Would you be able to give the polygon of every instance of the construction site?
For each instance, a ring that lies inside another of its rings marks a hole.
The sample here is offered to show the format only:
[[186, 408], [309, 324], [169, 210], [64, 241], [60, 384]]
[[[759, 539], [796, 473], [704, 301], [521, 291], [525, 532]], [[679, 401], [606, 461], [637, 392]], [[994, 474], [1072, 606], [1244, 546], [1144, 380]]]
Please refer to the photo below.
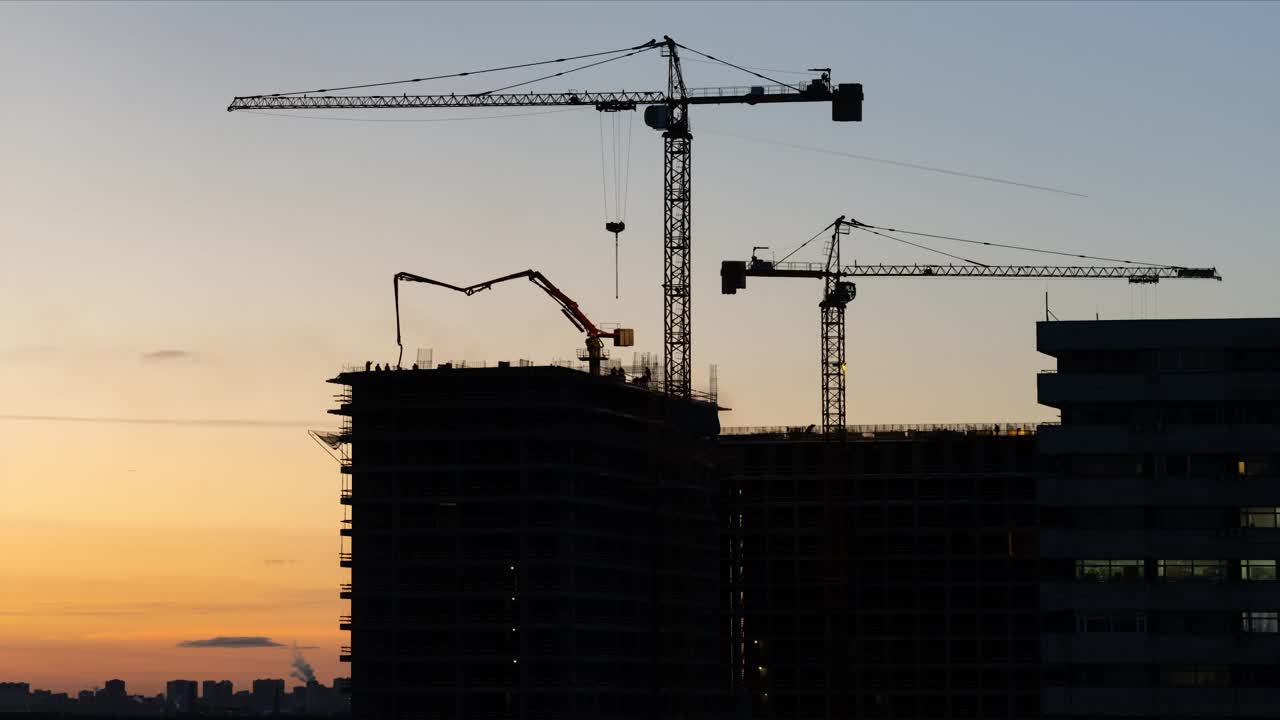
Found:
[[[476, 94], [341, 94], [388, 83], [235, 98], [228, 111], [590, 106], [603, 113], [639, 112], [663, 143], [662, 353], [638, 353], [636, 329], [595, 322], [547, 268], [520, 271], [469, 284], [407, 272], [393, 275], [397, 360], [346, 367], [334, 378], [342, 469], [344, 587], [353, 715], [361, 720], [452, 718], [736, 718], [924, 718], [1269, 717], [1280, 698], [1280, 586], [1275, 583], [1280, 512], [1280, 320], [1058, 321], [1047, 305], [1034, 348], [1059, 364], [1036, 378], [1040, 404], [1060, 410], [1060, 423], [849, 425], [846, 318], [859, 279], [1116, 281], [1141, 288], [1172, 280], [1222, 280], [1215, 268], [1146, 263], [878, 225], [841, 214], [787, 254], [722, 260], [721, 293], [792, 291], [765, 278], [818, 279], [815, 402], [813, 423], [791, 427], [723, 428], [715, 368], [705, 391], [693, 384], [691, 115], [695, 106], [823, 103], [836, 123], [862, 121], [863, 88], [818, 67], [806, 82], [786, 83], [664, 38], [617, 50], [546, 61], [550, 75]], [[550, 365], [513, 358], [475, 365], [442, 361], [427, 351], [405, 359], [400, 300], [406, 283], [439, 293], [496, 293], [530, 282], [579, 334], [575, 359]], [[653, 91], [508, 92], [579, 69], [640, 54], [663, 56], [667, 88]], [[853, 232], [948, 257], [947, 263], [849, 263], [841, 241]], [[753, 76], [754, 86], [686, 88], [682, 57], [720, 63]], [[989, 264], [961, 255], [971, 245], [1073, 258], [1079, 265]], [[620, 214], [605, 224], [615, 241], [627, 228]]]

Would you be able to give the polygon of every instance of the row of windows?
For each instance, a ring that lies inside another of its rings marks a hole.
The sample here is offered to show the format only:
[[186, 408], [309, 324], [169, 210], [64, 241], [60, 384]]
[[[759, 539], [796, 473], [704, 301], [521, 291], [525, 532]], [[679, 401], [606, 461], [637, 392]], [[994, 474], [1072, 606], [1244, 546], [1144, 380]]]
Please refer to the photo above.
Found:
[[[1133, 581], [1144, 580], [1147, 575], [1146, 560], [1136, 560], [1107, 559], [1103, 560], [1076, 560], [1076, 578], [1080, 580], [1102, 582]], [[1156, 578], [1166, 581], [1201, 580], [1220, 581], [1228, 578], [1228, 561], [1219, 559], [1205, 560], [1187, 560], [1159, 559], [1155, 561]], [[1276, 581], [1276, 559], [1259, 560], [1239, 560], [1239, 579], [1249, 581]]]
[[1059, 470], [1067, 474], [1082, 477], [1155, 477], [1157, 469], [1157, 460], [1163, 460], [1163, 468], [1165, 476], [1211, 479], [1234, 477], [1265, 477], [1280, 474], [1280, 456], [1269, 455], [1211, 454], [1177, 454], [1160, 457], [1148, 454], [1081, 454], [1060, 457], [1057, 464]]

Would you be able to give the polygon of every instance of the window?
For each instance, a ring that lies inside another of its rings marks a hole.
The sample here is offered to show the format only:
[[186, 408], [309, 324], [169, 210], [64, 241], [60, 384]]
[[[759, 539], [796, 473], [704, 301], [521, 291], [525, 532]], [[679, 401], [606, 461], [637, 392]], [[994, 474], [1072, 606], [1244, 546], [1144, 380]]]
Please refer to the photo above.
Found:
[[1124, 633], [1147, 632], [1147, 615], [1143, 612], [1123, 612], [1119, 613], [1091, 615], [1076, 615], [1076, 632], [1083, 633], [1118, 632]]
[[1280, 612], [1258, 611], [1243, 611], [1241, 615], [1241, 628], [1243, 632], [1252, 633], [1269, 633], [1274, 634], [1280, 632]]
[[1231, 674], [1229, 666], [1190, 665], [1186, 666], [1168, 666], [1160, 669], [1160, 685], [1168, 687], [1225, 687], [1231, 685]]
[[1102, 582], [1111, 582], [1133, 580], [1141, 580], [1143, 576], [1143, 560], [1076, 560], [1076, 579]]
[[1238, 476], [1268, 476], [1273, 474], [1273, 464], [1268, 456], [1248, 456], [1238, 458], [1236, 464], [1236, 472]]
[[1177, 581], [1188, 580], [1220, 580], [1226, 577], [1226, 560], [1158, 560], [1158, 575], [1163, 580]]
[[1276, 528], [1280, 526], [1277, 521], [1280, 516], [1280, 508], [1274, 507], [1247, 507], [1241, 509], [1241, 527], [1248, 528]]
[[1276, 578], [1276, 560], [1241, 560], [1241, 577], [1244, 580], [1257, 581], [1274, 581]]

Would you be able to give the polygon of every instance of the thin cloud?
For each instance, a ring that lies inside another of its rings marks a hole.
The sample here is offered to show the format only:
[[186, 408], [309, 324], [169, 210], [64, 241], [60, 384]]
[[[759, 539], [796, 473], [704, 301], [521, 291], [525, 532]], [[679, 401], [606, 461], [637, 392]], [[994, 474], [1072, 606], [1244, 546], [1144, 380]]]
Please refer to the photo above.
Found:
[[189, 351], [177, 349], [161, 349], [141, 354], [141, 361], [146, 362], [184, 361], [196, 358], [196, 354]]
[[194, 648], [252, 648], [275, 647], [285, 647], [283, 643], [274, 642], [270, 638], [261, 636], [218, 636], [212, 638], [196, 640], [189, 640], [178, 642], [177, 647]]

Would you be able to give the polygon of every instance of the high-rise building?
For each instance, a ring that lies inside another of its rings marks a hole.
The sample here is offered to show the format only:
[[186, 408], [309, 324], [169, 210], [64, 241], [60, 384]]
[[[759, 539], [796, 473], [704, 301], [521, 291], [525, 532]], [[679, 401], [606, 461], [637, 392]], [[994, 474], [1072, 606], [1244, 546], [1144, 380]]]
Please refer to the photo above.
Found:
[[106, 681], [102, 691], [101, 696], [105, 698], [123, 699], [127, 698], [126, 684], [124, 680], [120, 679], [112, 679]]
[[740, 717], [812, 719], [877, 718], [1035, 718], [1039, 709], [1038, 621], [1034, 425], [853, 427], [842, 440], [825, 439], [811, 432], [726, 432], [719, 443], [731, 530], [726, 572], [731, 604], [733, 686]]
[[30, 705], [30, 684], [23, 682], [0, 682], [0, 709], [7, 711], [25, 710]]
[[642, 385], [561, 367], [499, 367], [344, 372], [332, 381], [347, 388], [335, 413], [345, 416], [343, 435], [350, 448], [343, 502], [351, 508], [342, 563], [351, 569], [349, 616], [352, 710], [356, 718], [449, 717], [524, 718], [705, 718], [718, 711], [726, 676], [719, 582], [720, 528], [712, 454], [718, 423], [713, 402], [675, 400]]
[[255, 679], [252, 683], [252, 711], [257, 714], [277, 714], [281, 712], [284, 694], [285, 683], [283, 679]]
[[173, 680], [166, 683], [165, 703], [167, 712], [188, 713], [195, 711], [197, 698], [198, 686], [197, 682], [193, 680]]
[[1041, 322], [1037, 329], [1038, 350], [1057, 359], [1057, 369], [1039, 375], [1039, 402], [1061, 409], [1061, 427], [1044, 427], [1038, 445], [1050, 468], [1039, 487], [1042, 527], [1045, 686], [1042, 705], [1047, 718], [1232, 718], [1275, 717], [1280, 703], [1280, 588], [1275, 575], [1280, 543], [1280, 319]]
[[202, 684], [202, 690], [201, 705], [204, 710], [225, 710], [233, 707], [234, 690], [233, 683], [229, 680], [215, 681], [206, 679]]

